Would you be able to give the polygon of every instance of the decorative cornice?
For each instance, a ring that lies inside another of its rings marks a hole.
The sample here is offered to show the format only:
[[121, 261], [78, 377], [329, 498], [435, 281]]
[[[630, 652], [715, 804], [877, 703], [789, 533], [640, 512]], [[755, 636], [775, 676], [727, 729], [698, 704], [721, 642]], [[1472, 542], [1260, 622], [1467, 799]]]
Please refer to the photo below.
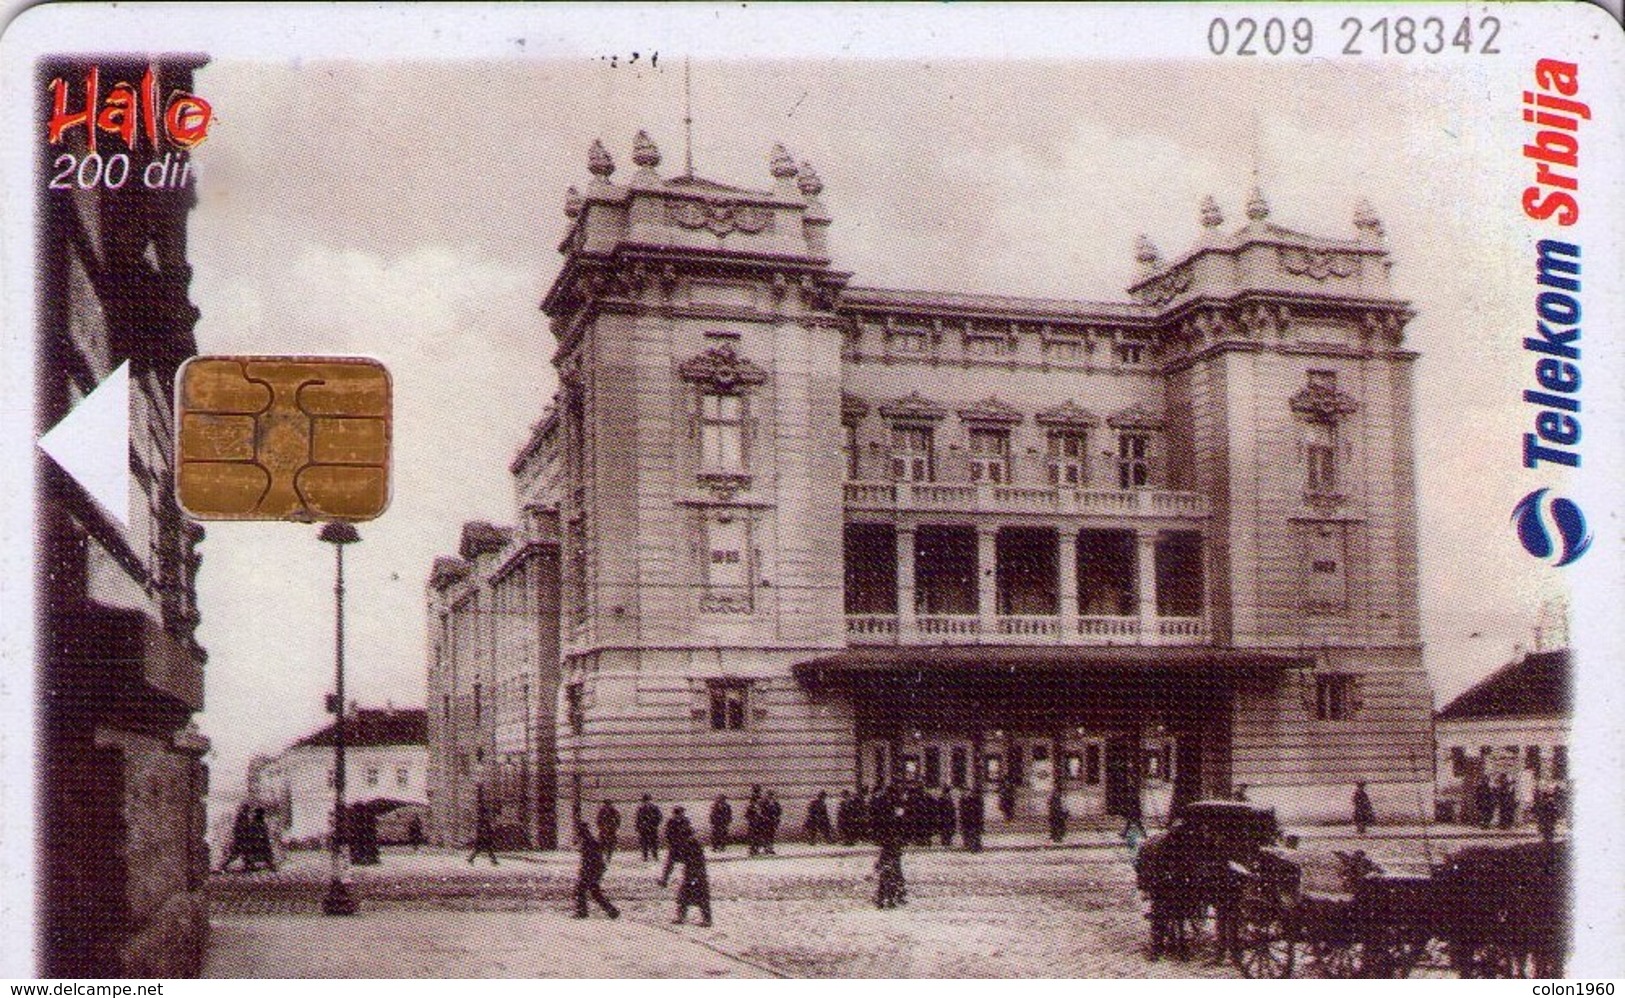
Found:
[[1132, 429], [1161, 430], [1163, 425], [1161, 417], [1138, 404], [1127, 407], [1107, 419], [1109, 427], [1117, 429]]
[[917, 391], [892, 402], [881, 405], [878, 411], [882, 417], [895, 420], [940, 420], [946, 416], [946, 410], [938, 404], [923, 397]]
[[719, 237], [737, 231], [749, 234], [761, 233], [771, 228], [774, 220], [773, 212], [768, 208], [725, 201], [669, 200], [665, 202], [667, 221], [685, 229], [707, 229]]
[[1296, 275], [1306, 275], [1317, 281], [1325, 281], [1330, 275], [1345, 278], [1359, 274], [1361, 270], [1360, 256], [1354, 253], [1340, 253], [1319, 251], [1287, 246], [1277, 246], [1278, 261], [1285, 272]]
[[1338, 390], [1312, 386], [1300, 391], [1291, 398], [1290, 403], [1292, 411], [1312, 421], [1335, 424], [1343, 418], [1356, 412], [1359, 407], [1357, 401], [1350, 396]]
[[1067, 428], [1085, 428], [1099, 425], [1099, 418], [1093, 413], [1075, 404], [1070, 398], [1059, 405], [1036, 413], [1035, 420], [1039, 425]]
[[1019, 424], [1025, 418], [1019, 411], [996, 397], [991, 396], [970, 406], [957, 410], [958, 417], [967, 422], [992, 423], [1010, 425]]
[[699, 383], [722, 392], [735, 392], [764, 383], [768, 377], [767, 372], [750, 361], [739, 357], [731, 345], [724, 344], [711, 348], [679, 365], [679, 374], [684, 380]]

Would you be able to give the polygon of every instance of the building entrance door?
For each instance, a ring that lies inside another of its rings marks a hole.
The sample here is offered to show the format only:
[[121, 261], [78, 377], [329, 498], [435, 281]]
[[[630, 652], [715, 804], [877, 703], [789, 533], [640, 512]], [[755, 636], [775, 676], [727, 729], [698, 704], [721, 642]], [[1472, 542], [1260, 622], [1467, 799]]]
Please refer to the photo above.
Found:
[[1138, 739], [1132, 736], [1115, 736], [1107, 739], [1105, 745], [1105, 800], [1107, 813], [1124, 816], [1140, 812], [1138, 758]]

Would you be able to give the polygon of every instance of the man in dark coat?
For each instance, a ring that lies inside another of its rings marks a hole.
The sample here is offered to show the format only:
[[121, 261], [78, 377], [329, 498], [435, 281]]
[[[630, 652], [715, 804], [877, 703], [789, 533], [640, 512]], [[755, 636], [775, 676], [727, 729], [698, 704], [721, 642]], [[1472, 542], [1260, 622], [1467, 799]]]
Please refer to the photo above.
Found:
[[775, 843], [782, 817], [782, 805], [772, 790], [766, 790], [762, 805], [764, 840], [764, 851], [768, 854], [775, 854]]
[[676, 914], [672, 924], [684, 924], [689, 906], [697, 907], [701, 916], [700, 927], [710, 927], [712, 923], [711, 902], [704, 851], [691, 827], [686, 824], [677, 828], [677, 837], [668, 843], [668, 858], [658, 884], [665, 887], [675, 865], [681, 865], [683, 870], [676, 894]]
[[764, 801], [760, 785], [753, 787], [745, 811], [747, 830], [748, 854], [754, 856], [760, 853], [764, 847], [765, 839]]
[[578, 821], [576, 825], [580, 862], [575, 890], [575, 909], [572, 917], [583, 919], [589, 918], [588, 898], [598, 904], [610, 919], [619, 918], [619, 911], [605, 896], [601, 887], [601, 880], [605, 870], [605, 860], [602, 848], [585, 821]]
[[425, 836], [422, 821], [415, 816], [410, 819], [407, 831], [408, 841], [414, 853], [419, 851], [420, 847], [425, 843]]
[[854, 845], [856, 840], [854, 835], [851, 791], [843, 789], [836, 807], [835, 820], [835, 829], [837, 837], [842, 844], [848, 846]]
[[809, 844], [828, 843], [833, 842], [833, 836], [826, 792], [820, 789], [809, 804], [803, 830]]
[[869, 834], [868, 826], [869, 794], [867, 788], [861, 785], [853, 796], [851, 803], [853, 843], [867, 839]]
[[937, 830], [943, 848], [951, 847], [955, 836], [957, 821], [957, 807], [950, 788], [945, 785], [936, 803], [935, 813]]
[[475, 826], [475, 835], [467, 861], [471, 865], [481, 852], [489, 857], [493, 866], [499, 865], [494, 852], [494, 830], [487, 810], [482, 804], [477, 811]]
[[1559, 807], [1555, 789], [1543, 791], [1537, 789], [1532, 806], [1533, 814], [1543, 841], [1550, 843], [1555, 841], [1556, 828], [1559, 815]]
[[1016, 801], [1016, 788], [1014, 780], [1007, 778], [1001, 782], [999, 789], [999, 808], [1006, 822], [1012, 821], [1014, 816]]
[[1517, 808], [1516, 792], [1509, 778], [1503, 773], [1497, 777], [1494, 793], [1498, 827], [1503, 830], [1511, 829], [1516, 820]]
[[984, 801], [979, 783], [961, 797], [959, 804], [959, 817], [961, 834], [965, 849], [972, 852], [980, 852], [982, 847], [982, 835], [984, 815]]
[[1493, 824], [1495, 807], [1495, 794], [1486, 776], [1480, 775], [1474, 791], [1474, 801], [1479, 823], [1482, 828], [1487, 829]]
[[611, 800], [606, 799], [602, 804], [596, 816], [599, 842], [602, 848], [605, 866], [612, 862], [613, 856], [618, 846], [618, 831], [621, 824], [621, 815]]
[[731, 806], [723, 795], [719, 794], [712, 805], [709, 816], [712, 850], [720, 852], [725, 850], [729, 837], [733, 814]]
[[1364, 835], [1368, 827], [1375, 823], [1375, 811], [1364, 781], [1357, 781], [1351, 802], [1353, 814], [1353, 823], [1358, 835]]
[[1048, 821], [1051, 840], [1056, 843], [1061, 843], [1065, 838], [1069, 814], [1065, 806], [1061, 791], [1057, 788], [1051, 792], [1048, 804]]
[[696, 837], [692, 824], [682, 805], [675, 805], [670, 816], [665, 824], [664, 837], [666, 847], [669, 851], [674, 843], [686, 836]]
[[893, 908], [906, 902], [906, 884], [902, 863], [902, 857], [905, 839], [910, 833], [906, 804], [907, 799], [905, 794], [879, 793], [870, 813], [874, 837], [879, 846], [875, 867], [876, 883], [876, 907], [882, 909]]
[[274, 873], [276, 865], [272, 849], [271, 837], [263, 808], [255, 808], [246, 828], [246, 840], [242, 848], [245, 871], [254, 870], [261, 864]]
[[639, 807], [635, 813], [634, 822], [639, 841], [641, 855], [643, 860], [659, 860], [659, 839], [662, 817], [660, 809], [652, 802], [651, 795], [644, 793]]

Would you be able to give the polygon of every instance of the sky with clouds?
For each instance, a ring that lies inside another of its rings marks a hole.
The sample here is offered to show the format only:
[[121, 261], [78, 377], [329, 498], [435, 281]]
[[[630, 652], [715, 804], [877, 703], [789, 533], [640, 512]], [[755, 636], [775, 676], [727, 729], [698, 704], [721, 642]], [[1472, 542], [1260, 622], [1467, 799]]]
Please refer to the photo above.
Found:
[[[1515, 204], [1527, 176], [1504, 123], [1462, 111], [1502, 84], [1457, 63], [1452, 74], [1359, 64], [870, 62], [694, 62], [694, 161], [701, 176], [741, 186], [768, 187], [768, 149], [781, 141], [823, 177], [835, 264], [861, 284], [1092, 299], [1121, 299], [1140, 232], [1173, 257], [1197, 241], [1199, 200], [1211, 193], [1236, 225], [1255, 171], [1279, 224], [1319, 234], [1351, 237], [1354, 202], [1369, 199], [1389, 232], [1395, 289], [1416, 304], [1407, 344], [1418, 351], [1417, 449], [1427, 667], [1445, 699], [1505, 660], [1558, 584], [1519, 550], [1505, 517], [1527, 484], [1515, 453], [1529, 416], [1516, 401], [1529, 372], [1512, 343], [1529, 322], [1528, 230]], [[190, 245], [202, 352], [364, 353], [388, 363], [396, 389], [394, 503], [347, 553], [350, 695], [366, 704], [422, 704], [425, 670], [422, 588], [432, 557], [454, 551], [462, 521], [513, 517], [507, 464], [553, 393], [552, 339], [537, 304], [558, 268], [565, 187], [586, 183], [586, 147], [601, 137], [628, 175], [632, 134], [645, 127], [664, 151], [667, 176], [682, 164], [683, 66], [668, 54], [660, 59], [357, 63], [213, 61], [196, 79], [217, 114], [208, 141], [195, 151], [200, 186]], [[215, 741], [216, 791], [234, 791], [249, 754], [274, 750], [325, 722], [321, 699], [331, 684], [331, 552], [304, 525], [211, 523], [199, 583], [209, 667], [204, 731]]]

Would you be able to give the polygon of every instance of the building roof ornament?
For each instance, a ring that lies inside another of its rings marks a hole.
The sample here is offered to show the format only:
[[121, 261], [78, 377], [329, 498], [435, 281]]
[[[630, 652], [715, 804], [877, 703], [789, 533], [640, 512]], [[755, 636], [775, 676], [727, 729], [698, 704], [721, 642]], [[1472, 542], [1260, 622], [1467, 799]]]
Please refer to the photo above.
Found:
[[805, 196], [810, 199], [818, 197], [823, 191], [823, 183], [811, 164], [804, 161], [801, 166], [797, 182], [798, 187]]
[[602, 183], [608, 183], [609, 177], [615, 172], [615, 165], [612, 157], [600, 140], [595, 139], [589, 149], [588, 156], [588, 170]]
[[634, 139], [632, 160], [641, 169], [653, 170], [661, 161], [661, 155], [657, 147], [645, 130], [639, 129]]
[[1161, 430], [1163, 421], [1160, 416], [1140, 404], [1136, 403], [1112, 415], [1107, 421], [1109, 426], [1116, 429], [1128, 429]]
[[1368, 200], [1362, 199], [1355, 204], [1353, 220], [1354, 227], [1364, 236], [1376, 240], [1381, 240], [1384, 236], [1384, 228]]
[[566, 216], [572, 219], [577, 218], [581, 213], [584, 207], [584, 200], [579, 190], [573, 185], [567, 189], [564, 210]]
[[1018, 410], [994, 396], [990, 396], [974, 404], [957, 410], [958, 417], [967, 422], [990, 423], [1009, 425], [1019, 424], [1025, 418]]
[[1223, 214], [1215, 198], [1211, 195], [1206, 195], [1201, 203], [1199, 216], [1202, 225], [1208, 229], [1214, 229], [1223, 224], [1224, 220]]
[[442, 556], [435, 558], [430, 575], [430, 585], [437, 590], [442, 590], [453, 583], [466, 578], [470, 570], [469, 564], [460, 558]]
[[1248, 218], [1255, 222], [1262, 222], [1270, 216], [1270, 207], [1259, 187], [1254, 187], [1246, 204], [1246, 213]]
[[894, 420], [940, 420], [946, 416], [946, 410], [939, 404], [920, 395], [917, 390], [906, 396], [880, 406], [878, 411], [882, 417]]
[[1142, 233], [1137, 237], [1135, 245], [1135, 260], [1144, 268], [1148, 270], [1154, 270], [1160, 267], [1161, 261], [1160, 253], [1147, 235]]
[[739, 357], [731, 345], [726, 343], [713, 347], [679, 365], [679, 374], [686, 381], [697, 383], [718, 392], [733, 393], [764, 383], [768, 377], [767, 372], [749, 360]]
[[1035, 422], [1043, 426], [1062, 428], [1085, 428], [1099, 425], [1099, 417], [1092, 412], [1078, 405], [1070, 398], [1058, 405], [1041, 411], [1035, 415]]
[[796, 177], [798, 170], [792, 157], [783, 144], [777, 142], [771, 150], [770, 171], [772, 176], [781, 181]]

